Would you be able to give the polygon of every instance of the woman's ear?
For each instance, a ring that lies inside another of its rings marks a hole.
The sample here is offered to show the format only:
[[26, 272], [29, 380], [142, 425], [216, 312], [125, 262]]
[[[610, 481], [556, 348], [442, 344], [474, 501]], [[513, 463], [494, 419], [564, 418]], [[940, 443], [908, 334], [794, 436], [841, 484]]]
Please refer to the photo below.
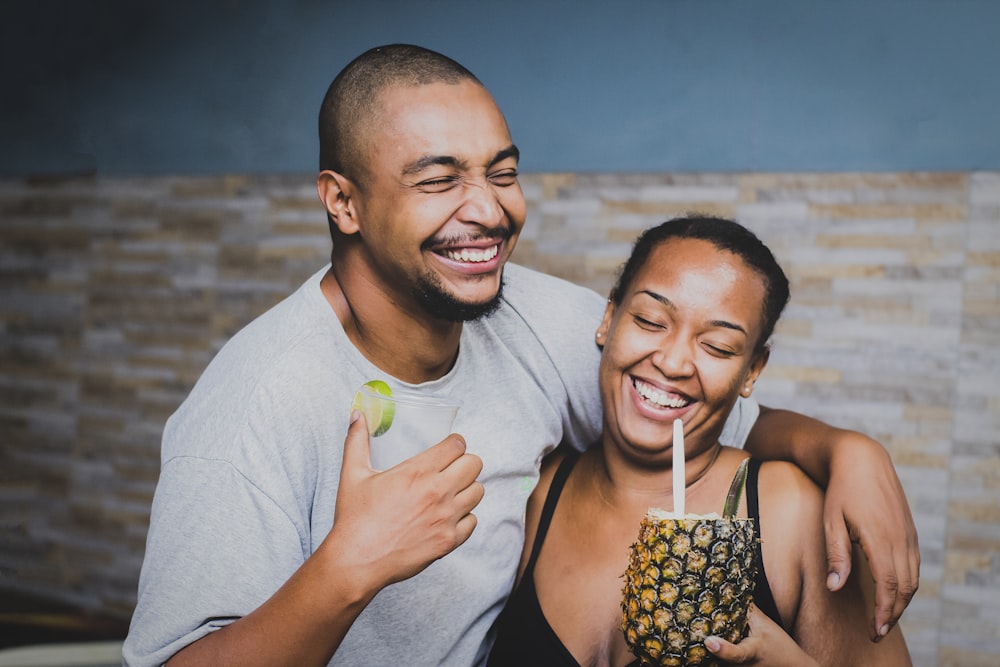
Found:
[[615, 310], [615, 306], [612, 300], [609, 297], [601, 323], [598, 328], [595, 335], [595, 339], [598, 345], [603, 348], [606, 341]]
[[740, 389], [740, 395], [747, 399], [752, 394], [753, 388], [756, 381], [768, 363], [770, 351], [769, 344], [756, 354], [748, 370], [743, 383]]
[[317, 178], [317, 192], [328, 214], [331, 224], [335, 225], [340, 232], [346, 235], [358, 232], [357, 213], [353, 197], [356, 189], [353, 183], [340, 173], [330, 170], [325, 170], [320, 172]]

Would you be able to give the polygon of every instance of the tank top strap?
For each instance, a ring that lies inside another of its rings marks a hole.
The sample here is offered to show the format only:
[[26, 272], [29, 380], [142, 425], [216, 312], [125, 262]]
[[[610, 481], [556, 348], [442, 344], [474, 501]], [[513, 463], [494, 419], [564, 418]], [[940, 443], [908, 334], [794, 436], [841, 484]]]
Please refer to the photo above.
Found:
[[766, 574], [762, 554], [759, 500], [758, 496], [759, 486], [759, 473], [761, 465], [761, 459], [750, 458], [746, 483], [746, 495], [748, 516], [753, 519], [753, 528], [757, 544], [756, 554], [757, 578], [753, 599], [758, 608], [784, 629]]
[[530, 580], [530, 575], [534, 569], [536, 561], [550, 525], [553, 514], [566, 481], [569, 475], [579, 458], [580, 452], [572, 450], [560, 464], [554, 475], [543, 506], [531, 552], [524, 574], [525, 580]]

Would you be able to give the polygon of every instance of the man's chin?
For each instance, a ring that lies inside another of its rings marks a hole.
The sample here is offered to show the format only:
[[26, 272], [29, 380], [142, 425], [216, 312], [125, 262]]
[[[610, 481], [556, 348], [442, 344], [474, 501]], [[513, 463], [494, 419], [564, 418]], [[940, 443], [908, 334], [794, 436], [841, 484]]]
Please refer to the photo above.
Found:
[[462, 322], [478, 320], [491, 314], [497, 310], [501, 304], [503, 288], [502, 279], [495, 295], [485, 302], [471, 302], [463, 301], [442, 289], [439, 285], [424, 281], [420, 281], [414, 288], [414, 292], [428, 313], [437, 318], [454, 322]]

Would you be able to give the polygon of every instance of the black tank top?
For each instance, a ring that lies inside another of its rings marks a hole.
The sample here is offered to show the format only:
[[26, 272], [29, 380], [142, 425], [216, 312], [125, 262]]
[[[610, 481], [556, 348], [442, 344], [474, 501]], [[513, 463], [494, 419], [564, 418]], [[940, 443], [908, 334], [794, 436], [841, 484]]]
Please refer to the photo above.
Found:
[[[567, 478], [579, 458], [578, 451], [567, 456], [555, 473], [543, 507], [531, 553], [522, 578], [494, 625], [495, 641], [487, 665], [491, 667], [529, 667], [533, 665], [548, 667], [580, 667], [578, 663], [549, 625], [539, 604], [533, 577], [534, 568], [559, 498]], [[783, 628], [764, 569], [760, 548], [756, 555], [758, 571], [753, 599], [758, 608]], [[748, 514], [754, 521], [755, 537], [760, 538], [758, 494], [758, 476], [760, 461], [751, 458], [746, 483], [746, 491]], [[640, 661], [636, 660], [627, 667], [637, 667]]]

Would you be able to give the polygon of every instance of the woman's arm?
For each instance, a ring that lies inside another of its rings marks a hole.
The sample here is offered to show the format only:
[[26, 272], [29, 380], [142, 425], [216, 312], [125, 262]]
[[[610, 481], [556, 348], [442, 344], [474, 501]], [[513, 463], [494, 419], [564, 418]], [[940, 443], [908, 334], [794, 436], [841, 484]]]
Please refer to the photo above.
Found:
[[819, 485], [826, 487], [824, 517], [827, 566], [825, 579], [830, 590], [839, 590], [851, 575], [851, 542], [859, 543], [868, 559], [875, 582], [874, 618], [869, 635], [873, 641], [880, 641], [896, 623], [917, 590], [919, 579], [920, 556], [916, 530], [907, 500], [889, 454], [880, 443], [858, 432], [837, 428], [795, 412], [761, 407], [761, 413], [748, 438], [746, 448], [760, 458], [793, 461]]

